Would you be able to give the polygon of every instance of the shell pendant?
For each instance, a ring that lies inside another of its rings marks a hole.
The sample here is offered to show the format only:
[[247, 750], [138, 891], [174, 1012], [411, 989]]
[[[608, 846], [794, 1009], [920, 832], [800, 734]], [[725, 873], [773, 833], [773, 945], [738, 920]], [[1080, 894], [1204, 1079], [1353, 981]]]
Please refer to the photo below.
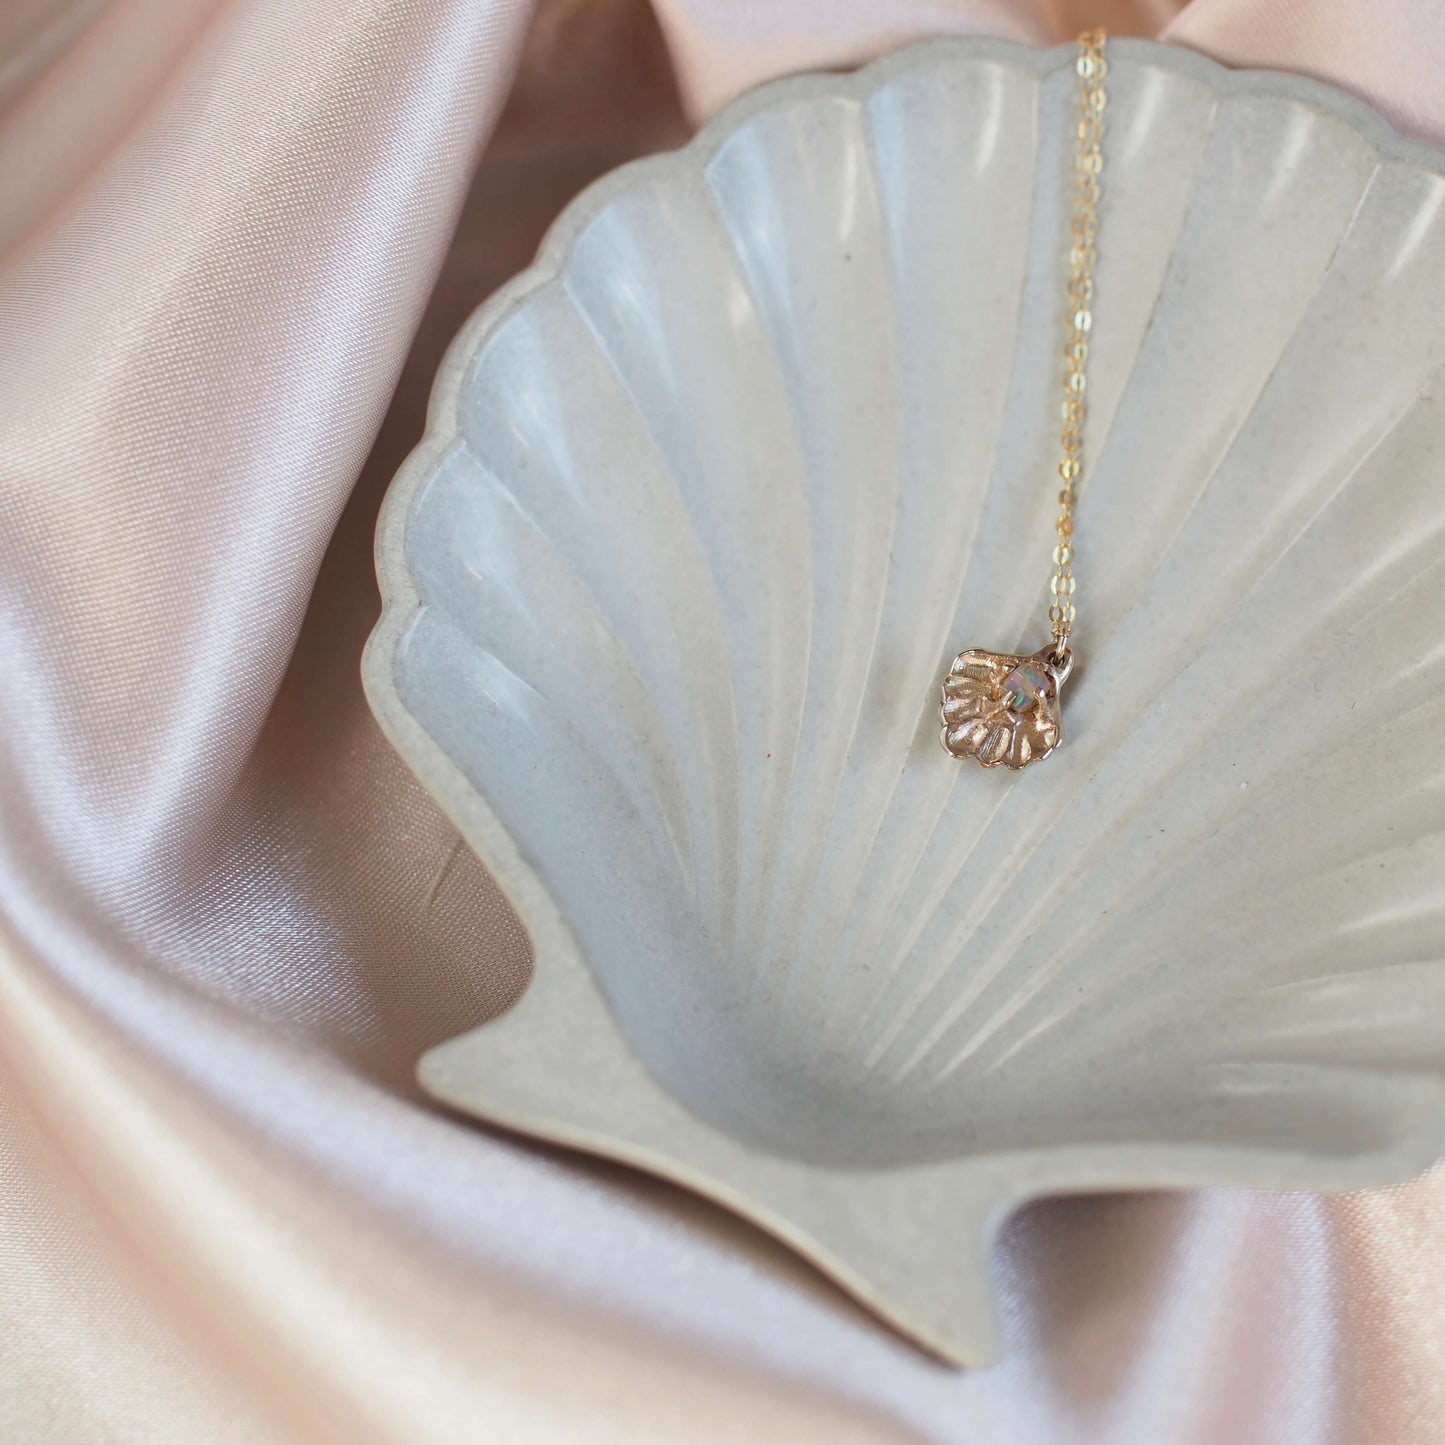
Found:
[[1063, 741], [1060, 693], [1072, 667], [1072, 656], [1066, 649], [1061, 655], [1051, 646], [1031, 655], [1002, 654], [976, 649], [965, 650], [956, 656], [941, 686], [942, 747], [955, 758], [972, 758], [988, 769], [1001, 765], [1017, 771], [1050, 755]]

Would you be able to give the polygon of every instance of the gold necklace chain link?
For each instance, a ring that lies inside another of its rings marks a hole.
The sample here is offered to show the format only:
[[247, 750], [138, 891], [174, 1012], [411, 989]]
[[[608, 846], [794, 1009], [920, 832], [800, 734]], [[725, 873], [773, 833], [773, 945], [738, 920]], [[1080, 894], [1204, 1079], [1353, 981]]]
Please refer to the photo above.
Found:
[[1059, 507], [1049, 615], [1056, 657], [1067, 659], [1075, 616], [1074, 539], [1074, 508], [1082, 467], [1082, 436], [1086, 412], [1086, 368], [1094, 289], [1093, 274], [1097, 253], [1098, 212], [1103, 172], [1102, 143], [1108, 67], [1105, 30], [1095, 29], [1080, 34], [1076, 64], [1078, 111], [1075, 138], [1073, 204], [1071, 219], [1064, 360]]

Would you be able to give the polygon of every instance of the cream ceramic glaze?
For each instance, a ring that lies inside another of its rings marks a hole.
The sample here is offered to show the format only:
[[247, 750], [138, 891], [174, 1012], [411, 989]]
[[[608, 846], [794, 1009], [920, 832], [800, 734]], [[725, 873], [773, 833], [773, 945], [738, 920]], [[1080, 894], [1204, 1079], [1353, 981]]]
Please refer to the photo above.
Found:
[[385, 728], [510, 894], [536, 941], [535, 980], [514, 1012], [429, 1054], [421, 1078], [435, 1095], [481, 1117], [641, 1164], [718, 1197], [784, 1237], [912, 1335], [958, 1360], [995, 1348], [982, 1246], [1007, 1207], [1039, 1192], [1211, 1181], [1330, 1188], [1408, 1176], [1445, 1142], [1445, 493], [1442, 468], [1445, 236], [1440, 162], [1332, 91], [1284, 76], [1232, 75], [1189, 54], [1140, 43], [1115, 43], [1079, 546], [1082, 630], [1059, 756], [1023, 775], [960, 766], [937, 747], [938, 680], [961, 645], [1029, 652], [1045, 641], [1074, 50], [1036, 53], [993, 42], [936, 42], [849, 77], [805, 77], [746, 97], [683, 152], [619, 171], [572, 205], [533, 268], [473, 318], [442, 369], [427, 437], [392, 490], [378, 541], [386, 613], [367, 651], [367, 688]]

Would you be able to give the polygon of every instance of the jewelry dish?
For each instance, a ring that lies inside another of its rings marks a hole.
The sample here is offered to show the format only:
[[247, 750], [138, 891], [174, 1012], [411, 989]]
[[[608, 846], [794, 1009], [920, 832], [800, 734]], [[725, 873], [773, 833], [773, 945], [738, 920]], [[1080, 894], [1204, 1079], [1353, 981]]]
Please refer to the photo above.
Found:
[[480, 1119], [637, 1165], [716, 1198], [789, 1243], [902, 1331], [955, 1362], [996, 1356], [986, 1251], [1006, 1212], [1040, 1194], [1205, 1184], [1336, 1190], [1403, 1180], [1445, 1151], [1445, 387], [1445, 180], [1437, 153], [1399, 138], [1357, 101], [1297, 77], [1227, 71], [1193, 54], [1144, 42], [1113, 42], [1078, 559], [1091, 620], [1070, 684], [1068, 739], [1044, 769], [963, 768], [938, 746], [939, 660], [984, 633], [1023, 655], [1045, 609], [1055, 438], [1074, 54], [971, 39], [920, 44], [853, 75], [789, 79], [743, 98], [681, 152], [625, 167], [571, 204], [533, 265], [468, 322], [439, 373], [426, 437], [392, 486], [377, 535], [384, 612], [363, 661], [368, 695], [384, 730], [506, 890], [535, 943], [535, 976], [511, 1012], [426, 1054], [419, 1075], [433, 1096]]

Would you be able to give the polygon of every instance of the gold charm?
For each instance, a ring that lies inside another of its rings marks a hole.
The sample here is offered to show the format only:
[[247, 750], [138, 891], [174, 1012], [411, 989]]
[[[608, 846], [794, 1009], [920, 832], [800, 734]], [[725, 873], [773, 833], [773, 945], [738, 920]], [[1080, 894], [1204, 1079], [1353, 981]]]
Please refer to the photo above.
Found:
[[1063, 741], [1060, 692], [1073, 663], [1067, 650], [1061, 656], [1050, 646], [1032, 655], [1011, 655], [971, 649], [958, 654], [941, 686], [942, 744], [956, 758], [972, 757], [984, 767], [1004, 766], [1017, 771], [1050, 755]]

